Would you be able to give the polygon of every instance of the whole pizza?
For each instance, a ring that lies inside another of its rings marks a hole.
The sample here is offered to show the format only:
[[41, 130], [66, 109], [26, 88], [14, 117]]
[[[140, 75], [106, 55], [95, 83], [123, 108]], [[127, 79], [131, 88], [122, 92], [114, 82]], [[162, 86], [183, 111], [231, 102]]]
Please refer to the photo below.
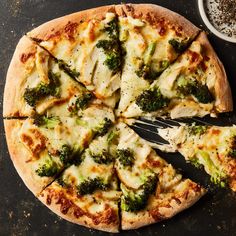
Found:
[[[17, 46], [8, 70], [4, 96], [4, 122], [8, 146], [11, 158], [17, 171], [26, 185], [38, 199], [59, 216], [71, 222], [92, 228], [110, 232], [139, 228], [171, 217], [195, 203], [206, 193], [206, 189], [193, 181], [185, 178], [170, 164], [160, 157], [146, 140], [142, 139], [129, 125], [131, 119], [142, 117], [165, 117], [174, 118], [213, 116], [233, 109], [231, 92], [224, 68], [210, 44], [205, 33], [178, 14], [159, 6], [148, 4], [125, 4], [106, 6], [79, 12], [50, 21], [34, 29], [21, 38]], [[185, 158], [196, 166], [202, 165], [215, 183], [236, 190], [236, 127], [208, 127], [183, 125], [178, 127], [161, 130], [160, 135], [168, 140], [173, 151], [179, 151]]]

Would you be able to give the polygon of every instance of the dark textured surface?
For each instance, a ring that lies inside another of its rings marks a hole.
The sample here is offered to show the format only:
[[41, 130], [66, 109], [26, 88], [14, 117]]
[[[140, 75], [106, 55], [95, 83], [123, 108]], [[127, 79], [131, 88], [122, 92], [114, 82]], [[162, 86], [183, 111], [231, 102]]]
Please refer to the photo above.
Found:
[[[72, 224], [61, 219], [51, 212], [36, 199], [25, 186], [14, 168], [10, 160], [5, 141], [2, 119], [0, 121], [1, 132], [0, 147], [0, 235], [109, 235], [98, 231], [90, 230], [83, 227]], [[91, 0], [0, 0], [0, 73], [1, 77], [0, 84], [0, 104], [2, 107], [2, 99], [6, 73], [9, 63], [17, 42], [22, 35], [34, 27], [53, 18], [88, 8], [114, 3], [119, 3], [119, 1]], [[144, 235], [148, 236], [155, 235], [163, 236], [188, 235], [204, 236], [207, 235], [232, 236], [236, 235], [236, 198], [232, 192], [225, 190], [211, 189], [208, 194], [190, 209], [183, 212], [172, 219], [150, 226], [137, 230], [126, 232], [122, 232], [121, 235]], [[222, 61], [225, 66], [234, 95], [236, 91], [236, 71], [236, 45], [230, 44], [210, 35], [210, 40]], [[198, 12], [197, 1], [193, 0], [157, 0], [155, 1], [146, 1], [154, 3], [164, 6], [181, 14], [198, 26], [204, 29], [204, 26]], [[168, 154], [165, 158], [183, 171], [184, 175], [188, 176], [201, 183], [207, 185], [209, 180], [202, 171], [196, 171], [184, 162], [183, 158], [178, 155]], [[129, 1], [138, 3], [143, 1]]]

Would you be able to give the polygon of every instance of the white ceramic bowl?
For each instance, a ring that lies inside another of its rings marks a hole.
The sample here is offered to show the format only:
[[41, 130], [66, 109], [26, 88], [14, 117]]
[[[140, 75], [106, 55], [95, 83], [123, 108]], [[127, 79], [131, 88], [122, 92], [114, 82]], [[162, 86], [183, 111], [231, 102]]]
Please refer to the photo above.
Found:
[[212, 33], [216, 35], [218, 37], [229, 42], [236, 43], [236, 38], [232, 37], [230, 37], [222, 33], [215, 28], [209, 20], [206, 13], [206, 8], [205, 10], [204, 4], [205, 0], [198, 0], [198, 5], [200, 13], [201, 16], [204, 23]]

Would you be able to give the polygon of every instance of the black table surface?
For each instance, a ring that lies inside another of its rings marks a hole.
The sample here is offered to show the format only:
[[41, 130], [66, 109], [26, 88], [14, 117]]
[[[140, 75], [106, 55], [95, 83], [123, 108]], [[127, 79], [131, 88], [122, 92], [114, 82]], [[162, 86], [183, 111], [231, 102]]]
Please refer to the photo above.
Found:
[[[110, 235], [103, 232], [89, 229], [70, 223], [60, 218], [49, 210], [34, 197], [32, 193], [28, 190], [18, 175], [10, 159], [6, 144], [2, 119], [0, 119], [0, 231], [0, 235], [92, 235]], [[1, 117], [2, 115], [2, 102], [6, 73], [13, 53], [16, 45], [20, 37], [28, 31], [44, 22], [63, 15], [89, 8], [115, 3], [120, 3], [120, 1], [96, 0], [0, 0], [0, 7], [0, 95]], [[228, 190], [215, 188], [210, 186], [209, 191], [201, 200], [189, 209], [181, 213], [169, 220], [165, 221], [133, 231], [121, 232], [120, 235], [144, 235], [148, 236], [155, 235], [163, 236], [190, 235], [203, 236], [207, 235], [232, 236], [236, 236], [236, 198], [235, 194]], [[225, 67], [229, 80], [235, 100], [236, 84], [236, 44], [228, 43], [209, 33], [209, 38], [219, 57], [222, 61]], [[128, 1], [135, 3], [145, 2], [158, 4], [177, 12], [184, 16], [200, 28], [206, 29], [200, 17], [196, 0], [166, 0], [146, 1]], [[209, 182], [209, 178], [205, 175], [203, 171], [197, 171], [187, 164], [186, 165], [182, 156], [174, 154], [165, 154], [163, 157], [173, 164], [176, 168], [180, 168], [184, 176], [188, 176], [206, 186]], [[235, 115], [232, 114], [219, 120], [221, 124], [232, 123], [236, 123]]]

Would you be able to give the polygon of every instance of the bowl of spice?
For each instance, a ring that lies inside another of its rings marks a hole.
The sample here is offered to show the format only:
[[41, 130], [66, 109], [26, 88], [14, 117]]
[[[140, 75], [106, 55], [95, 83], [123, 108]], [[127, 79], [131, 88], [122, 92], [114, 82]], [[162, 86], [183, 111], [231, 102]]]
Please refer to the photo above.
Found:
[[223, 39], [230, 42], [236, 43], [236, 0], [198, 0], [198, 3], [200, 14], [205, 24], [211, 32], [222, 39]]

